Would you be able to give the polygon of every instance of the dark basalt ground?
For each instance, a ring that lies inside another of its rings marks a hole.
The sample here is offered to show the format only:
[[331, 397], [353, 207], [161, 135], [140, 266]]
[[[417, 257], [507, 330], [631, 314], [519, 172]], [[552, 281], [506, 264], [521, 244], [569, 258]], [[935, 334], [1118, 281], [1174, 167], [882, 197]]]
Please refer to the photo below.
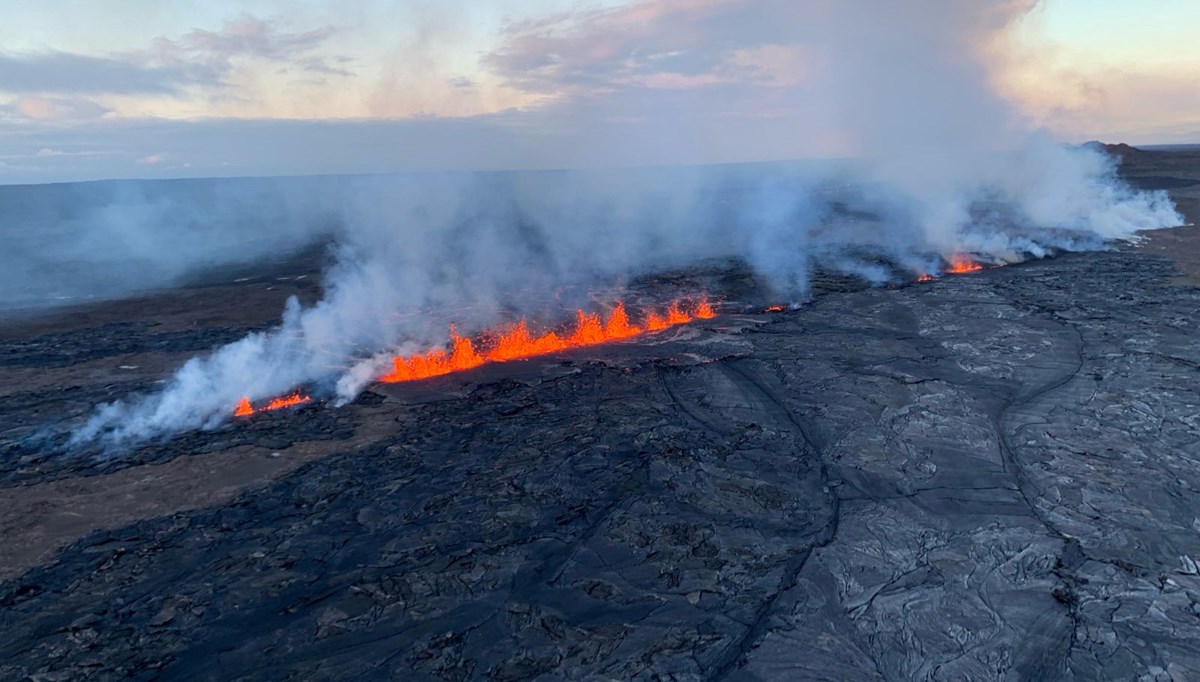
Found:
[[[0, 464], [0, 537], [9, 553], [0, 566], [0, 679], [619, 679], [933, 679], [1200, 680], [1200, 289], [1180, 278], [1200, 251], [1200, 229], [1188, 227], [1168, 234], [1176, 262], [1147, 249], [1071, 255], [905, 287], [870, 289], [831, 285], [802, 310], [766, 315], [733, 312], [647, 340], [472, 373], [426, 385], [377, 388], [346, 408], [309, 407], [146, 448], [126, 458], [54, 457], [22, 445], [33, 423], [76, 418], [93, 402], [152, 384], [192, 351], [267, 322], [296, 281], [242, 283], [190, 292], [188, 306], [210, 320], [181, 335], [178, 320], [153, 323], [155, 299], [77, 324], [28, 321], [12, 325], [0, 347], [0, 422], [9, 452]], [[231, 321], [214, 311], [236, 298], [254, 301], [263, 318]], [[1190, 179], [1173, 159], [1130, 175]], [[749, 295], [734, 272], [723, 283], [732, 298]]]

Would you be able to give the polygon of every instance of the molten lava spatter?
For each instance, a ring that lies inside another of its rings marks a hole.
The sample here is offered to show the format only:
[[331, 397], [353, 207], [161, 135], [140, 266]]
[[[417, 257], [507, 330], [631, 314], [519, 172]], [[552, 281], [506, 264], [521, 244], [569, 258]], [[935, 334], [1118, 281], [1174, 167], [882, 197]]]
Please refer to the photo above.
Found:
[[394, 357], [392, 370], [377, 379], [385, 383], [396, 383], [433, 377], [480, 366], [486, 363], [501, 362], [547, 354], [568, 349], [596, 345], [701, 319], [710, 319], [716, 314], [708, 301], [703, 299], [689, 307], [677, 301], [670, 304], [664, 315], [648, 311], [641, 326], [632, 323], [623, 304], [618, 303], [605, 320], [597, 313], [577, 312], [573, 330], [564, 336], [552, 331], [533, 337], [525, 320], [495, 332], [480, 335], [480, 346], [485, 350], [477, 350], [474, 342], [452, 331], [452, 345], [449, 351], [438, 349], [415, 355]]
[[239, 400], [233, 415], [241, 417], [254, 415], [255, 411], [248, 397], [244, 397]]
[[983, 269], [983, 265], [970, 259], [964, 255], [956, 255], [951, 259], [946, 272], [953, 274], [961, 274], [978, 271]]
[[234, 416], [241, 417], [247, 417], [258, 413], [277, 410], [310, 402], [312, 400], [310, 396], [304, 395], [298, 392], [289, 395], [272, 399], [266, 405], [256, 409], [252, 404], [248, 397], [244, 397], [238, 402], [234, 412]]
[[275, 398], [269, 401], [267, 405], [260, 409], [260, 411], [271, 411], [302, 404], [306, 403], [311, 401], [311, 397], [298, 392], [287, 396]]
[[928, 273], [920, 273], [916, 280], [918, 282], [927, 282], [932, 281], [936, 278], [932, 274]]

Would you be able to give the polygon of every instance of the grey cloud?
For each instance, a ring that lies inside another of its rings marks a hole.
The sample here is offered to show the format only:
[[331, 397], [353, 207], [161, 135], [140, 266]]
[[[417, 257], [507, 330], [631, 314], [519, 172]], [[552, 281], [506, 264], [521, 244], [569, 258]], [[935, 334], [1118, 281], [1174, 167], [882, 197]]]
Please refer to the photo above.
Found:
[[[802, 157], [814, 153], [813, 141], [793, 133], [806, 117], [816, 120], [816, 113], [797, 107], [786, 116], [765, 116], [743, 126], [737, 116], [719, 111], [697, 111], [685, 118], [662, 117], [660, 111], [694, 108], [694, 94], [684, 91], [647, 91], [645, 99], [627, 98], [616, 104], [583, 98], [539, 109], [470, 117], [373, 120], [105, 120], [90, 124], [31, 129], [20, 125], [0, 126], [0, 156], [31, 156], [40, 148], [122, 149], [125, 156], [91, 160], [85, 166], [68, 157], [25, 160], [20, 167], [0, 168], [0, 184], [115, 178], [249, 176], [387, 172], [412, 170], [515, 169], [634, 166], [668, 163], [709, 163]], [[167, 161], [156, 165], [136, 165], [131, 160], [161, 153]], [[721, 89], [728, 98], [739, 97], [737, 87]]]
[[52, 92], [138, 94], [142, 93], [174, 94], [183, 86], [208, 80], [211, 74], [180, 66], [154, 66], [119, 58], [90, 56], [58, 52], [23, 55], [0, 54], [0, 90], [19, 93]]
[[332, 27], [323, 27], [304, 32], [290, 33], [281, 31], [277, 23], [246, 15], [226, 22], [221, 31], [216, 32], [197, 28], [174, 43], [185, 50], [221, 55], [252, 55], [269, 59], [287, 59], [299, 52], [303, 52], [317, 48], [337, 31]]
[[[212, 120], [196, 121], [142, 120], [109, 120], [91, 124], [32, 129], [19, 125], [0, 125], [0, 158], [22, 158], [22, 162], [0, 170], [0, 184], [116, 178], [295, 175], [337, 173], [364, 173], [424, 169], [504, 168], [514, 164], [525, 168], [560, 164], [564, 159], [537, 129], [546, 115], [515, 113], [455, 119], [314, 121], [292, 120]], [[73, 157], [35, 157], [38, 149], [122, 149], [123, 156], [89, 159], [86, 166]], [[158, 165], [135, 164], [133, 160], [155, 155], [164, 157]], [[529, 132], [520, 133], [521, 121], [528, 122]]]
[[689, 3], [676, 0], [647, 0], [611, 9], [564, 13], [534, 21], [513, 23], [505, 28], [501, 47], [486, 56], [483, 63], [518, 86], [535, 91], [557, 93], [567, 90], [621, 89], [646, 82], [645, 76], [662, 75], [697, 76], [708, 74], [726, 78], [752, 76], [748, 72], [729, 74], [728, 56], [737, 50], [773, 44], [791, 44], [804, 35], [804, 14], [814, 10], [786, 0], [728, 0], [705, 3]]
[[344, 67], [352, 62], [351, 58], [342, 56], [330, 58], [311, 56], [296, 60], [293, 66], [299, 70], [319, 75], [353, 76], [355, 73]]
[[188, 86], [219, 86], [233, 70], [235, 59], [248, 58], [283, 63], [298, 70], [321, 75], [349, 75], [347, 57], [323, 55], [316, 53], [338, 29], [328, 26], [300, 32], [288, 32], [277, 22], [245, 15], [225, 23], [219, 31], [196, 29], [176, 39], [158, 37], [146, 49], [102, 56], [54, 52], [34, 54], [0, 54], [0, 90], [12, 93], [143, 94], [177, 96]]
[[63, 96], [25, 95], [0, 105], [0, 119], [50, 121], [79, 121], [99, 118], [109, 112], [108, 108], [85, 97]]
[[348, 57], [313, 54], [339, 29], [329, 26], [298, 32], [285, 31], [279, 22], [243, 15], [238, 18], [226, 22], [219, 31], [196, 29], [176, 39], [158, 38], [153, 42], [147, 54], [157, 62], [188, 65], [199, 65], [222, 77], [233, 69], [233, 60], [240, 58], [253, 58], [276, 62], [284, 62], [297, 69], [327, 75], [351, 75], [344, 67], [350, 61]]
[[102, 150], [83, 149], [77, 150], [68, 150], [43, 147], [36, 154], [37, 157], [85, 157], [110, 156], [119, 153], [114, 151]]

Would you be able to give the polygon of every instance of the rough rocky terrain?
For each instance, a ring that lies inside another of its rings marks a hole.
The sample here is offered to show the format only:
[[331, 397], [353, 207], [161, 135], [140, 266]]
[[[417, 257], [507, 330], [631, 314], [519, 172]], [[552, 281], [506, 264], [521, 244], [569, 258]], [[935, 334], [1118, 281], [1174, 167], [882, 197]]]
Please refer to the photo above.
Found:
[[[730, 272], [719, 286], [729, 302], [721, 316], [652, 338], [440, 379], [430, 385], [377, 387], [344, 409], [314, 405], [151, 446], [122, 457], [62, 456], [28, 446], [36, 423], [77, 418], [96, 402], [146, 388], [191, 353], [270, 322], [284, 294], [304, 288], [296, 274], [171, 293], [74, 317], [12, 323], [1, 343], [0, 540], [0, 679], [789, 680], [1200, 679], [1200, 288], [1179, 278], [1200, 252], [1200, 228], [1158, 234], [1141, 248], [1071, 255], [897, 288], [822, 287], [811, 305], [773, 315], [746, 311], [754, 286]], [[1126, 171], [1149, 186], [1162, 177], [1194, 222], [1193, 167], [1172, 159]], [[1165, 238], [1174, 261], [1154, 249]]]

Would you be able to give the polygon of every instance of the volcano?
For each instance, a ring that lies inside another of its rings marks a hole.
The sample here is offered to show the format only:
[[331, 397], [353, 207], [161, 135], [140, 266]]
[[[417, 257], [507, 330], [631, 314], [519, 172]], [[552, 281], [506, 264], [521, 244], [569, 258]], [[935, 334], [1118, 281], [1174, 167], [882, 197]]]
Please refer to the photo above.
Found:
[[[816, 272], [808, 302], [793, 306], [740, 262], [715, 262], [647, 275], [588, 308], [463, 332], [447, 345], [404, 346], [352, 402], [338, 407], [313, 390], [249, 398], [217, 425], [142, 444], [118, 455], [100, 448], [66, 453], [46, 425], [82, 423], [96, 404], [154, 390], [193, 354], [270, 329], [289, 295], [316, 302], [324, 251], [315, 250], [144, 296], [6, 321], [0, 335], [0, 542], [0, 678], [327, 679], [1135, 679], [1151, 670], [1183, 680], [1200, 673], [1195, 648], [1200, 571], [1198, 429], [1200, 231], [1187, 227], [1147, 234], [1146, 243], [995, 268], [951, 258], [942, 272], [972, 272], [912, 286], [913, 270], [899, 273], [891, 289], [834, 271]], [[1163, 153], [1137, 170], [1146, 185], [1172, 178], [1171, 195], [1194, 223], [1200, 156]]]

